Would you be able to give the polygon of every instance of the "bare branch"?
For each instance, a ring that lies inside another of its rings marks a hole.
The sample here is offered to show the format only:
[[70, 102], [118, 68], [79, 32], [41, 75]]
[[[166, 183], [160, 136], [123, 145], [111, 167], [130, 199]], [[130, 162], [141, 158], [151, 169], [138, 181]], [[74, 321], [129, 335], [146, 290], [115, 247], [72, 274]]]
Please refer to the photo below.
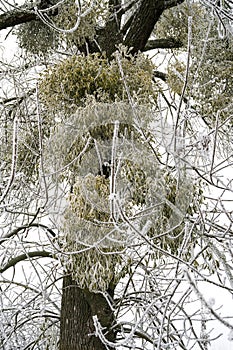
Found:
[[56, 236], [55, 232], [51, 229], [49, 228], [45, 225], [37, 223], [32, 223], [32, 224], [21, 226], [17, 228], [10, 232], [11, 233], [6, 234], [0, 238], [0, 244], [1, 244], [8, 239], [16, 235], [21, 231], [25, 231], [27, 229], [36, 227], [41, 228], [45, 230], [54, 237]]
[[6, 271], [8, 269], [15, 266], [18, 262], [29, 259], [30, 258], [35, 258], [35, 257], [39, 258], [44, 257], [53, 258], [55, 259], [54, 255], [52, 253], [45, 251], [31, 251], [33, 252], [29, 252], [26, 254], [22, 254], [16, 257], [11, 259], [7, 264], [0, 269], [0, 273], [2, 273]]

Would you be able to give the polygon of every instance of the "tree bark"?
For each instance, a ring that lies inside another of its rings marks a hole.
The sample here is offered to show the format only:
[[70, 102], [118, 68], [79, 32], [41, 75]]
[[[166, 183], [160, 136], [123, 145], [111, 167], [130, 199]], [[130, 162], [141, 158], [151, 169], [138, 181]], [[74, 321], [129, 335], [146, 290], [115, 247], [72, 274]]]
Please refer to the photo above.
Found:
[[[12, 10], [6, 11], [4, 13], [0, 14], [0, 30], [5, 29], [9, 27], [13, 27], [17, 25], [23, 24], [35, 20], [39, 20], [39, 19], [36, 13], [35, 14], [34, 6], [30, 5], [26, 4], [28, 5], [24, 5], [16, 7]], [[41, 2], [38, 6], [39, 9], [43, 9], [46, 8], [54, 2], [41, 1]], [[57, 14], [57, 10], [53, 10], [48, 14], [51, 16], [56, 16]]]
[[29, 22], [33, 20], [37, 19], [37, 17], [34, 11], [33, 12], [33, 8], [29, 9], [26, 9], [25, 6], [21, 6], [23, 7], [20, 7], [11, 11], [8, 11], [0, 15], [0, 30], [15, 26], [20, 24]]
[[144, 48], [153, 30], [155, 25], [159, 19], [164, 9], [164, 1], [146, 0], [141, 0], [141, 4], [132, 16], [130, 20], [130, 26], [125, 38], [124, 42], [126, 46], [131, 47], [133, 52], [142, 51]]
[[[127, 34], [124, 40], [124, 44], [129, 47], [132, 47], [132, 52], [135, 53], [139, 51], [145, 51], [145, 47], [151, 34], [163, 11], [171, 7], [176, 6], [185, 0], [166, 0], [168, 1], [160, 0], [142, 0], [136, 11], [132, 15], [132, 16], [129, 20], [129, 27], [126, 23]], [[166, 48], [165, 44], [163, 48]]]
[[[60, 325], [60, 350], [106, 350], [107, 348], [95, 334], [95, 330], [93, 322], [93, 316], [97, 315], [99, 321], [104, 328], [106, 338], [113, 342], [115, 339], [115, 333], [111, 329], [114, 319], [113, 313], [108, 303], [103, 294], [90, 292], [90, 291], [79, 288], [77, 284], [69, 274], [63, 277], [62, 299]], [[114, 295], [112, 290], [109, 292], [110, 296]], [[108, 349], [112, 349], [109, 346]]]
[[158, 38], [160, 39], [148, 40], [143, 50], [144, 51], [146, 51], [156, 49], [166, 49], [179, 48], [183, 47], [183, 43], [179, 40], [177, 40], [173, 38]]

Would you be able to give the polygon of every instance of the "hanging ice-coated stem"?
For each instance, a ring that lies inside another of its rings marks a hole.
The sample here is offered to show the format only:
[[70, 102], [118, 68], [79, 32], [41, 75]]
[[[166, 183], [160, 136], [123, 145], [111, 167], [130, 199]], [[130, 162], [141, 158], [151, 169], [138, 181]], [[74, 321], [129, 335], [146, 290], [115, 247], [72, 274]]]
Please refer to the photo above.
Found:
[[117, 119], [114, 124], [114, 129], [112, 145], [111, 162], [111, 167], [110, 186], [110, 194], [109, 198], [110, 202], [110, 213], [111, 217], [115, 222], [115, 211], [116, 207], [115, 203], [116, 197], [116, 156], [118, 139], [119, 127], [119, 122]]

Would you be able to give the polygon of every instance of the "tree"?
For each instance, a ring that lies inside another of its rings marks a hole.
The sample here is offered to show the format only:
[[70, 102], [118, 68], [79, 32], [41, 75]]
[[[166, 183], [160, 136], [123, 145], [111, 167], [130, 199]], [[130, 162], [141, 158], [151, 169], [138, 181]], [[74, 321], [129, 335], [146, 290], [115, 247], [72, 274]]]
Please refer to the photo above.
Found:
[[[212, 339], [207, 330], [208, 319], [217, 319], [232, 332], [231, 320], [224, 318], [204, 296], [201, 281], [216, 286], [232, 294], [231, 252], [232, 218], [227, 209], [225, 195], [232, 192], [232, 181], [227, 179], [226, 170], [231, 169], [232, 148], [230, 141], [232, 136], [231, 107], [232, 78], [229, 74], [232, 70], [232, 16], [230, 0], [220, 4], [173, 1], [162, 2], [149, 0], [123, 2], [119, 0], [75, 2], [66, 0], [19, 5], [13, 4], [0, 13], [0, 29], [14, 28], [22, 51], [16, 62], [3, 62], [2, 74], [7, 81], [2, 80], [3, 90], [1, 104], [1, 180], [2, 264], [2, 302], [0, 343], [2, 348], [100, 350], [119, 348], [160, 349], [190, 349], [194, 346], [201, 349], [208, 349]], [[36, 278], [25, 272], [25, 282], [16, 280], [21, 262], [27, 261]], [[154, 65], [159, 63], [161, 50], [165, 50], [166, 71], [162, 71]], [[142, 51], [157, 50], [155, 64]], [[198, 299], [195, 313], [188, 307], [195, 294]], [[207, 196], [207, 188], [220, 194]], [[216, 54], [221, 49], [222, 65]], [[200, 48], [200, 41], [204, 32], [206, 37]], [[215, 15], [209, 13], [211, 7]]]

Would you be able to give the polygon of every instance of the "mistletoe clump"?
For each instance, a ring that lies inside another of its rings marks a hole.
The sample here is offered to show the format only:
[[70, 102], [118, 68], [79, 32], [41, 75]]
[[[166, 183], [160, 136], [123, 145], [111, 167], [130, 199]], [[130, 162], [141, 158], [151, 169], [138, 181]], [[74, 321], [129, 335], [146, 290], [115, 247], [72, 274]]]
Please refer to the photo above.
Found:
[[[182, 45], [186, 51], [188, 40], [188, 18], [191, 18], [190, 33], [190, 63], [188, 68], [180, 59], [172, 60], [168, 67], [167, 83], [174, 92], [180, 95], [184, 86], [186, 85], [185, 93], [185, 97], [192, 99], [192, 105], [197, 112], [211, 125], [215, 123], [217, 114], [222, 121], [226, 121], [230, 117], [232, 108], [232, 102], [233, 80], [232, 76], [233, 64], [233, 54], [232, 47], [233, 41], [231, 36], [223, 38], [219, 33], [218, 28], [218, 20], [213, 17], [210, 23], [210, 12], [200, 5], [195, 4], [183, 4], [178, 7], [176, 11], [172, 10], [165, 11], [158, 24], [156, 32], [157, 36], [173, 37], [182, 41]], [[221, 59], [218, 53], [221, 52]]]
[[69, 205], [65, 215], [64, 228], [63, 250], [72, 254], [63, 255], [62, 262], [65, 268], [72, 272], [73, 277], [81, 288], [86, 288], [94, 292], [107, 290], [111, 284], [115, 284], [121, 276], [125, 266], [124, 259], [122, 254], [124, 247], [123, 243], [124, 239], [114, 226], [110, 219], [109, 204], [109, 180], [97, 175], [88, 174], [84, 177], [77, 177], [76, 181], [73, 187], [73, 192], [69, 194], [68, 201]]
[[[93, 97], [88, 99], [85, 107], [78, 107], [74, 113], [65, 120], [62, 119], [51, 128], [51, 136], [46, 140], [45, 155], [45, 162], [47, 165], [48, 171], [58, 175], [57, 181], [61, 181], [65, 178], [69, 177], [69, 173], [87, 175], [88, 171], [97, 174], [99, 170], [99, 163], [94, 144], [98, 143], [99, 152], [102, 153], [103, 160], [107, 161], [111, 159], [111, 155], [112, 141], [116, 119], [119, 123], [118, 138], [122, 148], [124, 143], [125, 159], [132, 159], [135, 153], [133, 145], [136, 141], [138, 145], [144, 137], [150, 138], [149, 131], [146, 133], [146, 137], [143, 133], [154, 118], [153, 110], [147, 106], [137, 106], [137, 120], [134, 120], [134, 114], [132, 109], [128, 103], [124, 102], [105, 103], [96, 101]], [[85, 153], [81, 154], [85, 148]], [[87, 147], [88, 139], [89, 143]]]
[[50, 53], [51, 53], [53, 49], [57, 48], [59, 45], [59, 38], [58, 33], [45, 24], [39, 20], [35, 20], [30, 22], [22, 24], [19, 27], [16, 31], [17, 39], [18, 37], [19, 46], [23, 49], [29, 54], [40, 56], [45, 56]]
[[[76, 46], [77, 47], [82, 46], [88, 40], [93, 40], [96, 33], [96, 29], [98, 25], [98, 22], [103, 22], [107, 19], [108, 15], [108, 10], [106, 4], [102, 0], [94, 3], [90, 0], [86, 0], [86, 1], [82, 3], [82, 6], [77, 5], [75, 1], [71, 0], [67, 0], [62, 2], [58, 8], [58, 12], [54, 20], [57, 28], [61, 30], [60, 36], [66, 43], [68, 47]], [[75, 28], [77, 22], [78, 22], [78, 26], [76, 30], [72, 31], [72, 28]]]
[[[94, 96], [97, 101], [107, 102], [122, 101], [128, 101], [128, 93], [136, 97], [140, 102], [147, 101], [149, 97], [155, 99], [157, 94], [152, 80], [153, 70], [153, 66], [148, 58], [141, 54], [136, 57], [121, 54], [120, 61], [115, 57], [110, 61], [106, 58], [97, 54], [72, 56], [58, 64], [54, 67], [50, 67], [44, 74], [40, 83], [40, 93], [43, 103], [51, 109], [73, 109], [83, 105], [88, 95]], [[122, 77], [122, 70], [124, 75]]]

